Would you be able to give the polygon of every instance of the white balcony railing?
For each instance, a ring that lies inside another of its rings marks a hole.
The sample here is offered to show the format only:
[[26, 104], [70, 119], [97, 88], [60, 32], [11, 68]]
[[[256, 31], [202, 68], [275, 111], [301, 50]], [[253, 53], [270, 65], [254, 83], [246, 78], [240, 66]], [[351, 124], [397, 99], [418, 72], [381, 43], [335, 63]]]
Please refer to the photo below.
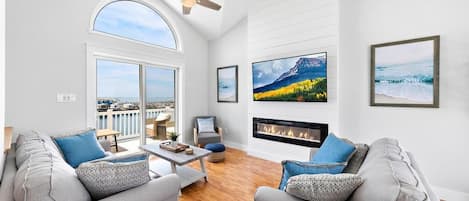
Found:
[[[120, 132], [118, 139], [130, 138], [139, 136], [141, 130], [140, 115], [140, 111], [136, 110], [116, 111], [109, 110], [106, 112], [98, 112], [97, 125], [97, 129], [110, 129], [115, 130]], [[146, 118], [155, 118], [162, 112], [166, 113], [170, 113], [172, 118], [174, 117], [174, 109], [170, 108], [163, 109], [146, 109]]]

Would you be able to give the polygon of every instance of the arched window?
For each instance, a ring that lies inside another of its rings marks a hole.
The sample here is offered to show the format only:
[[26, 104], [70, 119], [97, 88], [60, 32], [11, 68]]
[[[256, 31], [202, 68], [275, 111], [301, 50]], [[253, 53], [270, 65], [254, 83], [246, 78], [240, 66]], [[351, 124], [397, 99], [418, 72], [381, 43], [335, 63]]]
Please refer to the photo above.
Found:
[[142, 4], [132, 1], [122, 0], [124, 1], [116, 1], [109, 4], [102, 8], [96, 17], [95, 20], [93, 29], [96, 31], [118, 36], [125, 38], [143, 42], [168, 48], [175, 49], [177, 48], [175, 37], [171, 28], [161, 16], [154, 10]]

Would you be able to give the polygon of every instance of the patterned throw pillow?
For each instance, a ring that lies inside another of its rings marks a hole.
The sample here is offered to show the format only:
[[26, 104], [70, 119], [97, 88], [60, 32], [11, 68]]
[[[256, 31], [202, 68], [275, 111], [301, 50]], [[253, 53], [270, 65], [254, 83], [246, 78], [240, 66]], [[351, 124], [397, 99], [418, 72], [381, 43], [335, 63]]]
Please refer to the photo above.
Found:
[[307, 175], [305, 174], [292, 177], [289, 180], [286, 188], [286, 192], [294, 196], [305, 200], [312, 201], [346, 201], [347, 199], [354, 191], [357, 188], [363, 183], [363, 179], [357, 175], [351, 174], [339, 174], [333, 175], [329, 174], [325, 174]]
[[78, 177], [90, 194], [94, 200], [98, 200], [122, 191], [142, 185], [149, 182], [151, 179], [149, 175], [149, 166], [147, 154], [144, 154], [143, 161], [141, 156], [133, 155], [129, 156], [129, 160], [124, 159], [120, 156], [119, 159], [111, 159], [107, 161], [90, 162], [81, 164], [76, 170]]
[[290, 177], [291, 177], [303, 174], [337, 174], [342, 173], [342, 172], [345, 167], [345, 163], [318, 164], [314, 164], [309, 162], [305, 162], [293, 161], [285, 160], [287, 161], [282, 161], [283, 171], [281, 182], [279, 186], [280, 191], [281, 190], [285, 190], [285, 188]]

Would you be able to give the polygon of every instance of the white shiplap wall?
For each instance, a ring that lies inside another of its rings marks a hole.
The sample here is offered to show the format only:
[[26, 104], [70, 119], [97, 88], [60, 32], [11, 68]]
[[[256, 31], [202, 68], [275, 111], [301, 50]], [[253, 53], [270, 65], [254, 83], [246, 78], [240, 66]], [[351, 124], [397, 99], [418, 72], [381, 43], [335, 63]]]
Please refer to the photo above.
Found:
[[[328, 52], [328, 103], [267, 102], [254, 102], [250, 96], [248, 102], [248, 115], [249, 119], [248, 130], [248, 152], [253, 155], [277, 161], [286, 159], [303, 160], [308, 159], [308, 150], [304, 147], [257, 139], [252, 137], [252, 117], [262, 117], [279, 119], [325, 123], [329, 123], [329, 131], [334, 132], [338, 130], [338, 104], [337, 77], [338, 21], [339, 17], [338, 8], [338, 0], [258, 0], [252, 1], [248, 16], [248, 57], [250, 63], [264, 60], [322, 52]], [[248, 93], [252, 94], [252, 83], [250, 79]]]

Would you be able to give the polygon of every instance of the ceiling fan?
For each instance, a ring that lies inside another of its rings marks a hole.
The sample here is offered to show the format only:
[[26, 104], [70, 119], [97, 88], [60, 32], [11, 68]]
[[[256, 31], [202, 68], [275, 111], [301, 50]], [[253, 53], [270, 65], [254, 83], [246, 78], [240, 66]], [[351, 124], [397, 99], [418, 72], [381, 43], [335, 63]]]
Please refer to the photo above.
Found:
[[220, 5], [209, 0], [181, 0], [183, 5], [183, 14], [186, 15], [190, 14], [191, 10], [191, 9], [194, 5], [198, 4], [207, 8], [209, 8], [217, 11], [221, 9], [221, 6]]

